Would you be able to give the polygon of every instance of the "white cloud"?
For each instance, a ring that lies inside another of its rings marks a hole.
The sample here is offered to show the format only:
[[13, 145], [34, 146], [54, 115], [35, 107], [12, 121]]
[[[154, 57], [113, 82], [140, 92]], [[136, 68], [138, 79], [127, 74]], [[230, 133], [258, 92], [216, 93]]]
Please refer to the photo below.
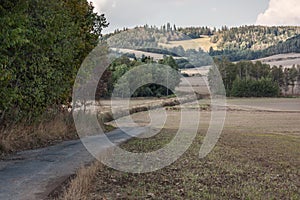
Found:
[[298, 0], [270, 0], [269, 5], [267, 9], [264, 13], [260, 13], [257, 18], [256, 23], [258, 25], [300, 25], [300, 1]]
[[107, 5], [108, 1], [109, 0], [90, 0], [93, 4], [95, 8], [95, 11], [101, 13], [104, 11], [104, 7]]
[[112, 8], [115, 8], [117, 6], [117, 2], [115, 0], [112, 5]]
[[212, 13], [213, 12], [217, 12], [217, 8], [216, 7], [212, 7], [214, 8], [211, 8]]

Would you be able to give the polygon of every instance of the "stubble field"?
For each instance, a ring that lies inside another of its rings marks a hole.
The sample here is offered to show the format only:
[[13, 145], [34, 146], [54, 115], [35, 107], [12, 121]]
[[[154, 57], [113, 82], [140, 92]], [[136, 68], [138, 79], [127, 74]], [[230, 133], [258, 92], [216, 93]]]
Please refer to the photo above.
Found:
[[[228, 99], [227, 115], [223, 132], [216, 146], [208, 156], [202, 159], [198, 157], [200, 148], [207, 131], [211, 115], [209, 110], [202, 110], [200, 126], [194, 143], [182, 157], [170, 166], [152, 173], [142, 174], [133, 174], [120, 172], [96, 162], [97, 169], [91, 179], [88, 188], [81, 196], [88, 199], [209, 199], [300, 199], [300, 136], [299, 99]], [[156, 150], [170, 142], [176, 132], [176, 127], [180, 118], [180, 108], [176, 109], [168, 109], [168, 120], [161, 132], [154, 137], [147, 139], [134, 139], [122, 145], [122, 148], [132, 152], [148, 152]], [[149, 120], [148, 112], [134, 114], [133, 117], [137, 123], [146, 124]], [[202, 100], [199, 104], [207, 105], [208, 100]]]

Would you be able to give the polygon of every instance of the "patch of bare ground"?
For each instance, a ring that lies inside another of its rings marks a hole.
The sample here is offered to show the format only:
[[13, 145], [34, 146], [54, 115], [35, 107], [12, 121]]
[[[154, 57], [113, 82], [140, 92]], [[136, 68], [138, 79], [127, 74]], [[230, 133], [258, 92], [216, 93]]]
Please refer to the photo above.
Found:
[[[64, 196], [70, 191], [77, 191], [82, 189], [81, 196], [76, 196], [77, 199], [300, 199], [300, 169], [300, 126], [298, 113], [282, 113], [235, 111], [227, 112], [226, 122], [222, 135], [213, 151], [204, 159], [198, 159], [199, 150], [210, 121], [210, 112], [202, 111], [199, 133], [193, 144], [181, 158], [171, 165], [156, 172], [144, 174], [133, 174], [121, 172], [107, 167], [102, 167], [97, 170], [91, 170], [92, 177], [89, 181], [88, 191], [79, 184], [74, 184], [78, 189], [70, 188], [65, 191]], [[145, 139], [132, 139], [121, 146], [123, 148], [133, 152], [147, 152], [155, 150], [170, 142], [176, 132], [175, 128], [181, 113], [173, 109], [166, 112], [172, 117], [159, 134], [151, 138]], [[141, 122], [143, 113], [138, 113], [133, 115]], [[78, 174], [77, 179], [85, 179]]]

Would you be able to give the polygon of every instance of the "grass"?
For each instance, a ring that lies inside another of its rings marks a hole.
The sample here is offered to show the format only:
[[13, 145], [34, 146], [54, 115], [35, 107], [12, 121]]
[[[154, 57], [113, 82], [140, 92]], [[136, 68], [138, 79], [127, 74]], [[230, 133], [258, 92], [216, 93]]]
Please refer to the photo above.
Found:
[[5, 128], [1, 128], [0, 133], [0, 155], [4, 156], [9, 153], [13, 153], [19, 151], [31, 149], [38, 148], [51, 145], [56, 144], [62, 141], [67, 140], [78, 138], [75, 128], [71, 114], [72, 113], [64, 112], [62, 113], [58, 113], [54, 116], [49, 117], [45, 117], [41, 120], [37, 122], [29, 124], [25, 122], [20, 123], [16, 124], [12, 124]]
[[173, 47], [182, 46], [185, 50], [190, 49], [196, 49], [198, 50], [200, 48], [207, 52], [209, 51], [210, 47], [213, 47], [216, 51], [218, 48], [216, 43], [214, 43], [210, 42], [210, 37], [204, 36], [203, 37], [196, 39], [187, 40], [177, 41], [171, 41], [167, 44], [161, 44], [163, 43], [158, 44], [164, 47], [173, 48]]
[[[80, 199], [193, 199], [300, 199], [300, 151], [299, 122], [294, 114], [286, 114], [291, 116], [281, 119], [282, 113], [261, 113], [236, 111], [228, 113], [225, 128], [217, 145], [211, 153], [204, 159], [198, 159], [199, 150], [204, 136], [207, 130], [207, 123], [210, 116], [205, 111], [202, 115], [204, 119], [196, 139], [191, 147], [181, 158], [171, 165], [156, 172], [144, 174], [133, 174], [120, 172], [98, 164], [100, 168], [96, 171], [90, 180], [89, 190], [77, 198]], [[171, 129], [163, 129], [160, 134], [148, 139], [134, 139], [122, 145], [123, 148], [133, 152], [147, 152], [155, 150], [167, 144], [174, 136], [175, 131]], [[284, 124], [289, 122], [293, 129], [298, 129], [297, 135], [290, 135], [288, 130], [283, 134], [273, 134]]]
[[[7, 127], [3, 128], [0, 127], [0, 158], [5, 157], [9, 154], [25, 150], [34, 149], [48, 146], [60, 143], [67, 140], [78, 139], [78, 137], [74, 123], [72, 113], [64, 111], [66, 112], [58, 112], [54, 114], [50, 114], [46, 116], [42, 116], [40, 120], [34, 123], [22, 122], [23, 123], [12, 124]], [[112, 121], [113, 119], [111, 112], [105, 112], [98, 116], [99, 117], [99, 121], [104, 131], [109, 132], [116, 128], [109, 125], [103, 125], [103, 123]], [[165, 99], [161, 99], [156, 103], [161, 106], [174, 105], [178, 104], [174, 98], [174, 96], [170, 96]], [[149, 110], [150, 105], [147, 104], [143, 105], [144, 104], [132, 107], [129, 111], [131, 113], [136, 113], [144, 111]], [[121, 115], [127, 114], [127, 112], [120, 110], [122, 111]]]
[[[9, 154], [25, 150], [34, 149], [54, 145], [67, 140], [73, 140], [79, 138], [77, 134], [73, 118], [72, 113], [68, 112], [59, 112], [52, 116], [44, 117], [40, 120], [36, 122], [29, 124], [25, 122], [11, 125], [7, 127], [0, 129], [0, 158], [8, 156]], [[104, 126], [100, 119], [99, 122], [105, 132], [110, 132], [116, 128], [110, 125], [105, 124]]]
[[75, 178], [71, 180], [67, 183], [65, 187], [63, 187], [61, 192], [65, 195], [59, 197], [59, 194], [53, 193], [50, 198], [52, 199], [61, 200], [73, 200], [77, 199], [84, 200], [88, 200], [88, 198], [84, 195], [86, 194], [90, 192], [91, 192], [91, 185], [95, 178], [95, 174], [100, 170], [101, 170], [103, 166], [99, 163], [95, 163], [90, 166], [81, 168], [77, 173]]

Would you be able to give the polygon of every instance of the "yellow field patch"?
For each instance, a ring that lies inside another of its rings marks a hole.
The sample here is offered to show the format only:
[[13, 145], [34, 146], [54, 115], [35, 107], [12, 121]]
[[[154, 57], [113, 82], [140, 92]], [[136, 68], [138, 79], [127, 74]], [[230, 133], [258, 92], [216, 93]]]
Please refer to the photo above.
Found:
[[188, 40], [176, 41], [171, 41], [166, 44], [164, 43], [159, 43], [162, 47], [171, 48], [179, 46], [182, 46], [185, 50], [190, 49], [196, 49], [198, 50], [200, 48], [207, 52], [209, 51], [210, 47], [213, 47], [215, 51], [216, 50], [218, 49], [217, 47], [217, 43], [213, 43], [210, 41], [210, 37], [206, 36], [205, 38], [204, 36], [201, 38]]

